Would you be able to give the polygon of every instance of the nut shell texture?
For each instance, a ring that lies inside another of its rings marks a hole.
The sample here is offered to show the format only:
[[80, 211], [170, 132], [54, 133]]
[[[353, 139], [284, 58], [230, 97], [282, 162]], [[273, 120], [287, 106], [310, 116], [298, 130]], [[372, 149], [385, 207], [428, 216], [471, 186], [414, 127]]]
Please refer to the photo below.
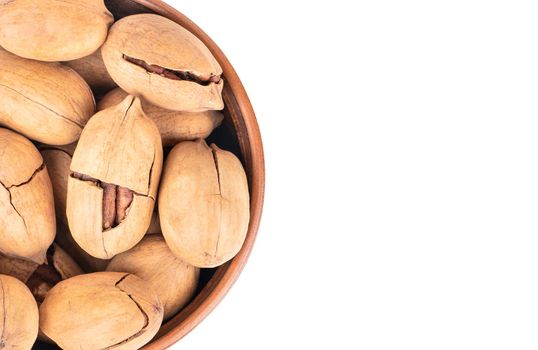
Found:
[[200, 270], [193, 266], [186, 264], [178, 258], [170, 251], [161, 235], [151, 235], [145, 237], [139, 244], [130, 250], [114, 257], [106, 269], [109, 271], [126, 272], [131, 273], [150, 283], [152, 287], [156, 292], [164, 307], [164, 319], [170, 318], [188, 303], [196, 291]]
[[152, 339], [160, 328], [163, 316], [163, 308], [156, 294], [139, 278], [130, 274], [110, 272], [100, 272], [91, 274], [77, 276], [61, 282], [51, 289], [39, 309], [40, 315], [40, 331], [64, 350], [97, 349], [109, 349], [134, 350], [141, 347]]
[[163, 162], [163, 153], [160, 135], [153, 121], [145, 116], [142, 110], [139, 99], [129, 96], [120, 104], [96, 114], [84, 129], [71, 163], [71, 171], [89, 176], [104, 183], [117, 185], [134, 192], [134, 197], [127, 211], [126, 218], [117, 226], [108, 230], [103, 230], [103, 188], [97, 184], [72, 177], [68, 180], [67, 203], [66, 207], [68, 222], [73, 238], [83, 249], [96, 258], [109, 259], [115, 255], [131, 248], [141, 240], [149, 227], [153, 210]]
[[102, 0], [0, 0], [0, 46], [19, 56], [42, 61], [64, 61], [77, 59], [89, 55], [98, 49], [106, 39], [108, 29], [113, 20], [113, 16], [106, 8]]
[[57, 232], [55, 240], [68, 252], [70, 256], [74, 257], [85, 271], [90, 272], [103, 271], [108, 263], [108, 261], [97, 259], [87, 253], [74, 241], [68, 228], [68, 223], [66, 215], [66, 206], [68, 181], [71, 172], [70, 167], [74, 145], [67, 147], [48, 147], [41, 149], [41, 154], [47, 167], [52, 182], [57, 220], [58, 218]]
[[33, 144], [24, 137], [9, 130], [0, 128], [0, 252], [8, 256], [24, 258], [40, 263], [45, 262], [45, 252], [53, 241], [56, 229], [54, 203], [51, 181], [41, 156]]
[[39, 324], [37, 303], [27, 287], [20, 281], [10, 276], [0, 275], [0, 331], [1, 335], [0, 344], [2, 349], [10, 350], [13, 349], [31, 349], [37, 337]]
[[115, 82], [111, 78], [103, 62], [100, 49], [90, 55], [76, 60], [64, 62], [64, 64], [75, 70], [89, 85], [96, 96], [102, 96], [116, 86]]
[[238, 158], [231, 153], [220, 149], [213, 144], [210, 149], [204, 141], [184, 142], [174, 147], [168, 156], [163, 174], [159, 196], [159, 213], [163, 235], [172, 252], [185, 262], [198, 267], [213, 267], [221, 265], [235, 256], [241, 248], [246, 236], [249, 220], [249, 193], [246, 175]]
[[200, 40], [184, 28], [172, 21], [161, 16], [150, 14], [140, 14], [122, 18], [111, 27], [108, 38], [102, 48], [102, 55], [106, 66], [114, 81], [124, 90], [133, 95], [141, 96], [152, 104], [169, 109], [183, 111], [222, 110], [224, 105], [221, 95], [224, 81], [204, 85], [191, 81], [170, 79], [158, 74], [150, 73], [142, 67], [126, 60], [125, 55], [145, 62], [149, 65], [157, 66], [174, 71], [189, 72], [199, 77], [218, 76], [222, 75], [222, 69], [209, 50]]
[[88, 119], [92, 116], [95, 110], [95, 103], [91, 90], [85, 81], [73, 70], [58, 63], [47, 63], [24, 59], [16, 56], [0, 48], [0, 113], [0, 124], [8, 127], [20, 133], [33, 140], [52, 145], [65, 145], [76, 141]]
[[47, 167], [50, 178], [52, 183], [56, 213], [59, 220], [65, 225], [67, 225], [66, 210], [67, 184], [70, 173], [71, 155], [63, 150], [57, 149], [47, 149], [41, 150], [41, 154]]

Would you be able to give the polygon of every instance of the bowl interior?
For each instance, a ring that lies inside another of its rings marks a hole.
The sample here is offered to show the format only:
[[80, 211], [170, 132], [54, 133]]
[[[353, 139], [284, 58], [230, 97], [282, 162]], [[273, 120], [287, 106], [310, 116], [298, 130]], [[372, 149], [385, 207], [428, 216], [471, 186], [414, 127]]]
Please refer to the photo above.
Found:
[[[217, 305], [231, 287], [243, 268], [253, 246], [261, 215], [264, 192], [264, 160], [261, 139], [253, 110], [245, 91], [235, 71], [220, 49], [205, 33], [186, 17], [160, 0], [104, 0], [105, 4], [114, 15], [116, 20], [132, 14], [145, 13], [156, 13], [166, 17], [182, 25], [198, 37], [208, 46], [223, 68], [225, 84], [223, 95], [225, 103], [225, 119], [222, 125], [214, 131], [208, 139], [208, 143], [215, 143], [220, 147], [232, 152], [241, 159], [247, 174], [251, 195], [251, 220], [246, 241], [240, 253], [229, 262], [215, 269], [202, 269], [199, 286], [196, 295], [189, 305], [172, 318], [164, 323], [156, 337], [143, 349], [165, 349], [183, 337], [205, 318]], [[57, 347], [49, 344], [38, 342], [33, 349], [57, 349]]]

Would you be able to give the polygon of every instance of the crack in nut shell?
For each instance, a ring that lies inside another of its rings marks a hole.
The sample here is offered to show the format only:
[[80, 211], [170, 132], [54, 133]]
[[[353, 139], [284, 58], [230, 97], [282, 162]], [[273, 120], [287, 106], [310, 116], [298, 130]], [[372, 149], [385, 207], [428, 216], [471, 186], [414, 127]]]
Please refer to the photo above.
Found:
[[222, 110], [224, 106], [222, 95], [224, 80], [220, 78], [223, 72], [219, 64], [208, 48], [197, 37], [180, 25], [164, 17], [151, 14], [141, 14], [126, 17], [116, 22], [111, 28], [107, 39], [101, 50], [103, 59], [110, 75], [119, 86], [130, 94], [140, 96], [154, 105], [175, 111], [196, 112], [208, 110]]
[[214, 145], [209, 146], [202, 140], [194, 142], [184, 142], [176, 145], [168, 155], [162, 177], [159, 195], [159, 212], [163, 236], [171, 251], [186, 263], [203, 268], [216, 267], [230, 260], [240, 251], [247, 233], [250, 216], [250, 202], [247, 178], [240, 160], [230, 152], [222, 150]]
[[103, 189], [103, 203], [102, 207], [103, 213], [103, 230], [107, 230], [111, 228], [115, 222], [116, 212], [116, 186], [111, 184], [104, 183], [100, 184]]
[[32, 295], [24, 283], [11, 276], [4, 275], [0, 275], [0, 320], [2, 320], [2, 335], [0, 341], [0, 348], [5, 349], [31, 349], [38, 335], [39, 321], [38, 306]]
[[[163, 307], [156, 294], [145, 281], [131, 274], [112, 272], [100, 272], [77, 276], [61, 282], [51, 290], [40, 307], [40, 328], [43, 334], [55, 342], [60, 348], [68, 350], [89, 349], [105, 349], [126, 350], [139, 349], [153, 338], [159, 329], [163, 318]], [[71, 326], [65, 328], [66, 323]]]
[[144, 236], [150, 223], [162, 169], [163, 151], [160, 134], [154, 122], [144, 114], [139, 97], [128, 96], [119, 104], [99, 112], [92, 117], [84, 129], [72, 159], [70, 169], [72, 175], [68, 180], [66, 211], [69, 227], [73, 238], [81, 248], [94, 257], [101, 259], [108, 259], [135, 246]]
[[134, 195], [132, 191], [126, 188], [120, 186], [116, 186], [116, 206], [115, 225], [118, 225], [126, 218], [128, 209], [132, 202]]
[[80, 180], [93, 183], [103, 189], [103, 201], [102, 208], [103, 230], [108, 230], [117, 226], [123, 222], [127, 216], [128, 210], [132, 203], [134, 194], [130, 189], [112, 184], [105, 183], [97, 179], [95, 179], [87, 175], [74, 172], [72, 177]]
[[169, 79], [176, 80], [181, 80], [194, 82], [201, 85], [206, 86], [212, 83], [218, 84], [222, 78], [218, 75], [200, 76], [192, 72], [187, 71], [173, 70], [169, 69], [153, 64], [149, 64], [143, 60], [131, 57], [124, 54], [123, 59], [129, 62], [139, 66], [143, 68], [150, 73], [157, 74]]
[[117, 255], [111, 261], [107, 268], [107, 271], [127, 272], [135, 275], [148, 282], [157, 294], [164, 308], [164, 320], [168, 319], [172, 317], [190, 301], [195, 293], [198, 284], [200, 269], [190, 265], [175, 256], [170, 250], [166, 244], [162, 236], [157, 234], [147, 236], [136, 246], [128, 251]]
[[43, 159], [36, 148], [29, 140], [18, 134], [7, 129], [0, 128], [0, 252], [5, 255], [27, 259], [40, 264], [44, 262], [47, 249], [52, 244], [56, 231], [55, 209], [51, 182], [47, 171], [43, 164]]

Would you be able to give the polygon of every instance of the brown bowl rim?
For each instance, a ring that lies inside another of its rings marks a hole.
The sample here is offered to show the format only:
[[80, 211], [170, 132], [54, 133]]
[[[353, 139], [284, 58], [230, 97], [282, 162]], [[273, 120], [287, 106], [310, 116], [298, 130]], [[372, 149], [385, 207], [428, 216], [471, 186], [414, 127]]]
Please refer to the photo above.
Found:
[[251, 217], [246, 240], [241, 250], [235, 258], [225, 265], [219, 268], [208, 284], [200, 294], [208, 293], [205, 297], [196, 299], [183, 311], [163, 326], [156, 339], [146, 345], [143, 349], [150, 350], [165, 349], [177, 342], [191, 331], [210, 314], [225, 296], [241, 273], [252, 251], [260, 224], [263, 207], [265, 186], [265, 166], [263, 146], [260, 132], [255, 113], [244, 87], [232, 65], [222, 51], [210, 37], [192, 21], [173, 7], [160, 0], [131, 0], [149, 9], [182, 25], [199, 38], [208, 47], [222, 67], [226, 81], [235, 98], [246, 129], [245, 136], [249, 145], [251, 162], [248, 167], [251, 193]]

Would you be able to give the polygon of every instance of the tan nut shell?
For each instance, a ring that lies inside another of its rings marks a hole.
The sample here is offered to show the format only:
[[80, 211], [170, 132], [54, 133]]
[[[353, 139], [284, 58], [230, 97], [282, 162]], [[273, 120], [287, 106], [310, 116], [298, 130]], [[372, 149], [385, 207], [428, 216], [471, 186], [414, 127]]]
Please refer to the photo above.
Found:
[[95, 258], [84, 251], [74, 240], [69, 232], [66, 214], [67, 186], [69, 177], [71, 172], [70, 167], [72, 155], [74, 151], [74, 146], [65, 147], [48, 147], [40, 149], [51, 179], [55, 201], [56, 215], [58, 219], [57, 228], [56, 240], [69, 254], [77, 260], [84, 271], [91, 272], [103, 271], [108, 264], [108, 260], [103, 260]]
[[48, 63], [29, 60], [15, 56], [0, 48], [0, 125], [4, 125], [22, 134], [31, 139], [48, 144], [63, 145], [76, 141], [88, 119], [92, 116], [95, 110], [95, 103], [91, 90], [83, 79], [74, 70], [57, 63]]
[[40, 317], [40, 329], [42, 333], [54, 341], [61, 348], [65, 350], [96, 349], [113, 348], [117, 350], [133, 350], [138, 349], [151, 340], [159, 329], [163, 316], [163, 308], [156, 294], [148, 287], [147, 283], [133, 275], [113, 272], [99, 272], [91, 274], [77, 276], [61, 282], [51, 289], [39, 309]]
[[67, 185], [70, 174], [71, 155], [63, 150], [50, 148], [48, 149], [41, 150], [41, 154], [47, 167], [52, 184], [53, 189], [56, 214], [61, 223], [67, 226], [66, 209]]
[[1, 346], [3, 350], [20, 349], [31, 349], [37, 337], [39, 324], [37, 303], [27, 287], [21, 282], [13, 277], [4, 275], [0, 275], [0, 320]]
[[184, 142], [174, 147], [167, 158], [159, 194], [159, 214], [164, 238], [174, 254], [187, 263], [200, 267], [214, 267], [222, 264], [234, 257], [242, 247], [246, 236], [249, 220], [249, 193], [246, 175], [240, 162], [236, 156], [215, 146], [208, 147], [202, 140], [194, 142]]
[[145, 116], [138, 98], [130, 96], [118, 105], [97, 113], [88, 123], [82, 134], [72, 160], [71, 171], [87, 175], [104, 182], [121, 186], [132, 190], [135, 194], [126, 218], [118, 227], [102, 232], [102, 205], [103, 189], [93, 184], [70, 177], [68, 181], [67, 214], [70, 230], [75, 241], [92, 256], [102, 259], [110, 259], [115, 255], [131, 248], [141, 240], [149, 226], [153, 210], [163, 162], [163, 152], [159, 132], [153, 121]]
[[102, 0], [0, 0], [0, 46], [19, 56], [42, 61], [64, 61], [77, 59], [89, 55], [98, 49], [106, 39], [108, 28], [113, 21], [112, 15], [107, 9]]
[[151, 65], [157, 65], [171, 70], [191, 72], [200, 76], [221, 75], [222, 69], [209, 50], [201, 41], [183, 27], [164, 17], [151, 14], [140, 14], [122, 18], [111, 27], [108, 38], [102, 48], [102, 53], [105, 64], [114, 81], [124, 90], [133, 95], [141, 96], [152, 104], [169, 109], [183, 111], [221, 110], [225, 106], [222, 99], [223, 79], [217, 84], [213, 83], [205, 86], [189, 81], [172, 80], [153, 73], [149, 74], [146, 70], [125, 60], [123, 55], [142, 60]]
[[107, 271], [127, 272], [135, 275], [150, 283], [151, 286], [157, 294], [164, 307], [164, 318], [165, 320], [173, 316], [190, 301], [195, 292], [197, 287], [200, 270], [193, 266], [186, 264], [178, 258], [170, 251], [161, 235], [151, 235], [145, 237], [139, 244], [130, 250], [115, 256], [107, 267]]
[[117, 86], [110, 76], [105, 66], [101, 55], [101, 51], [98, 50], [90, 55], [76, 60], [64, 62], [64, 64], [75, 70], [89, 85], [96, 96], [102, 96]]
[[56, 227], [53, 195], [51, 182], [47, 171], [43, 164], [43, 159], [33, 144], [24, 137], [9, 130], [0, 128], [0, 253], [10, 256], [29, 259], [41, 264], [45, 259], [45, 253], [54, 239]]
[[[147, 116], [154, 120], [160, 132], [164, 146], [173, 146], [182, 141], [192, 141], [200, 138], [204, 139], [208, 137], [215, 128], [219, 126], [224, 118], [222, 112], [213, 110], [197, 112], [185, 112], [168, 110], [151, 104], [142, 99], [142, 107]], [[127, 93], [120, 88], [116, 88], [105, 95], [98, 105], [98, 110], [103, 110], [119, 103], [127, 96]]]

